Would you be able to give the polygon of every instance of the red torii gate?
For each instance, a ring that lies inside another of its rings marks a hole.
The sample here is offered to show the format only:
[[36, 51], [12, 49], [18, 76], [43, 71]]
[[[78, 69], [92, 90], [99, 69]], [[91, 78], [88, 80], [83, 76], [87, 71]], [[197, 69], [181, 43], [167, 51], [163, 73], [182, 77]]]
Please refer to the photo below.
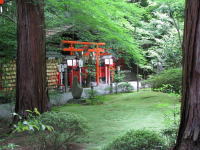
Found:
[[[88, 55], [92, 52], [95, 52], [96, 56], [96, 81], [97, 85], [99, 85], [100, 69], [99, 64], [100, 66], [100, 56], [108, 55], [112, 55], [111, 54], [107, 52], [106, 53], [104, 48], [100, 48], [99, 46], [103, 46], [107, 44], [106, 43], [102, 43], [88, 42], [73, 41], [69, 41], [63, 40], [61, 42], [62, 46], [64, 44], [69, 44], [69, 47], [68, 48], [64, 48], [61, 50], [65, 51], [69, 51], [70, 53], [70, 55], [74, 55], [74, 52], [84, 52], [85, 50], [84, 56], [90, 56]], [[97, 48], [89, 49], [88, 48], [88, 47], [79, 48], [75, 48], [74, 45], [95, 45], [96, 47]]]

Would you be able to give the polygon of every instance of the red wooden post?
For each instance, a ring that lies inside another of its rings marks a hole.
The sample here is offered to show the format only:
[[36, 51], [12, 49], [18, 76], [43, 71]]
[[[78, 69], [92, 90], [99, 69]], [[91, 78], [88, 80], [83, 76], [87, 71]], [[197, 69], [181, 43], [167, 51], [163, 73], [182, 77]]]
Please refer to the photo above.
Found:
[[99, 72], [100, 74], [99, 64], [100, 52], [98, 50], [96, 53], [96, 82], [98, 86], [99, 84]]

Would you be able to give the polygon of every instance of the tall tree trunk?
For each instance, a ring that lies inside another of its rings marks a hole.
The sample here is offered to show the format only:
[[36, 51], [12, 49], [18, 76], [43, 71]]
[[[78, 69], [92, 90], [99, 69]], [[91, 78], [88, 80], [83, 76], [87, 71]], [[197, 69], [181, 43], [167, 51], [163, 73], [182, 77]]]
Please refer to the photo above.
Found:
[[17, 55], [17, 77], [16, 100], [16, 104], [15, 111], [20, 114], [26, 116], [26, 110], [32, 110], [36, 107], [41, 113], [47, 111], [48, 107], [48, 94], [46, 78], [46, 65], [45, 42], [44, 19], [44, 12], [43, 8], [44, 2], [43, 0], [17, 0], [17, 12], [18, 16], [17, 21], [17, 33], [18, 37], [17, 38], [18, 42]]
[[177, 143], [174, 149], [175, 150], [200, 150], [200, 1], [198, 0], [187, 0], [186, 3], [186, 16], [184, 34], [184, 46], [183, 44], [184, 61], [183, 65], [184, 69], [183, 74], [184, 75], [183, 80], [182, 106], [181, 109], [181, 121], [178, 135], [177, 139]]

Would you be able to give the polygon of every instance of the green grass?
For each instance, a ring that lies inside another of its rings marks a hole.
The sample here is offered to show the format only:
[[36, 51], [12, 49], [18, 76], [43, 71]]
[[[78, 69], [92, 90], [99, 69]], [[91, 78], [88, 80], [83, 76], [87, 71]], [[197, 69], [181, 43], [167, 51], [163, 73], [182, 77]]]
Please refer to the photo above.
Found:
[[178, 103], [177, 97], [167, 94], [155, 92], [147, 91], [143, 91], [143, 92], [123, 94], [112, 95], [102, 96], [104, 104], [100, 105], [92, 105], [88, 106], [78, 105], [67, 105], [59, 107], [54, 108], [55, 111], [62, 111], [71, 112], [75, 113], [80, 114], [85, 117], [88, 121], [90, 126], [90, 131], [89, 129], [88, 137], [83, 141], [86, 143], [89, 150], [97, 150], [104, 146], [120, 135], [124, 134], [127, 131], [131, 129], [140, 129], [145, 128], [153, 130], [159, 130], [165, 127], [164, 120], [164, 115], [170, 111], [174, 111], [174, 106], [179, 106], [179, 101]]

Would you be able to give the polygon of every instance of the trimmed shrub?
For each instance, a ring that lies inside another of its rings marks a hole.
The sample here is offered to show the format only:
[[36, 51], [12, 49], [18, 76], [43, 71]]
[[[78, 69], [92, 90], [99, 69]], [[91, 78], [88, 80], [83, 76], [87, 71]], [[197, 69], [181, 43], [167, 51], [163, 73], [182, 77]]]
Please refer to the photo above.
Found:
[[98, 92], [96, 90], [92, 89], [86, 91], [87, 93], [88, 99], [87, 97], [86, 102], [85, 104], [90, 105], [98, 105], [103, 104], [102, 98], [104, 98], [102, 96], [98, 96]]
[[153, 76], [148, 79], [149, 80], [144, 81], [144, 83], [150, 84], [153, 89], [154, 90], [158, 89], [160, 91], [164, 92], [171, 93], [171, 92], [179, 94], [181, 92], [182, 76], [182, 70], [181, 68], [177, 68], [175, 69], [171, 69], [164, 71], [159, 74]]
[[96, 90], [92, 89], [88, 90], [87, 89], [88, 98], [91, 99], [95, 99], [97, 97], [98, 93]]
[[47, 112], [43, 114], [42, 113], [41, 118], [42, 122], [53, 127], [55, 131], [56, 130], [57, 131], [69, 133], [71, 135], [77, 136], [82, 135], [84, 134], [87, 128], [87, 124], [85, 119], [81, 116], [73, 113], [65, 112]]
[[170, 150], [170, 148], [175, 146], [177, 137], [178, 136], [178, 132], [180, 121], [180, 111], [179, 107], [174, 107], [173, 111], [168, 111], [170, 112], [165, 113], [165, 118], [164, 120], [165, 128], [161, 130], [161, 133], [165, 139], [166, 143], [169, 148]]
[[76, 141], [81, 137], [85, 135], [88, 128], [87, 124], [85, 119], [79, 115], [67, 112], [49, 112], [42, 114], [40, 118], [42, 122], [53, 127], [54, 129], [54, 131], [50, 132], [44, 132], [39, 134], [38, 137], [39, 141], [37, 142], [40, 143], [38, 149], [49, 150], [57, 150], [62, 148], [67, 149], [69, 144]]
[[134, 89], [134, 88], [131, 84], [127, 82], [124, 82], [120, 84], [119, 83], [118, 88], [119, 88], [121, 92], [127, 93], [133, 91]]
[[161, 133], [164, 137], [165, 138], [166, 144], [168, 148], [169, 149], [175, 146], [177, 137], [178, 135], [178, 131], [179, 127], [177, 126], [171, 126], [167, 128], [166, 128], [161, 131]]
[[105, 148], [102, 150], [164, 150], [165, 148], [165, 143], [161, 136], [153, 131], [145, 130], [131, 130], [124, 135], [120, 137], [115, 140]]
[[125, 76], [124, 72], [116, 72], [114, 76], [115, 88], [115, 93], [118, 93], [118, 84], [124, 80]]

